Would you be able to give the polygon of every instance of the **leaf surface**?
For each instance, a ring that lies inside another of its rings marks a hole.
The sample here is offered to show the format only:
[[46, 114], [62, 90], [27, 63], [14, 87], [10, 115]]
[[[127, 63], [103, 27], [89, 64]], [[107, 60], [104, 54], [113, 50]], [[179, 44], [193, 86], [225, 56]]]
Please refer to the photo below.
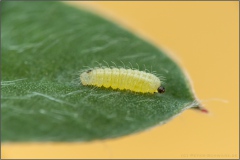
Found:
[[[2, 121], [2, 141], [87, 141], [117, 137], [144, 130], [166, 122], [186, 109], [196, 106], [197, 104], [185, 76], [177, 64], [158, 48], [117, 25], [89, 12], [69, 6], [59, 2], [2, 2], [2, 65], [2, 79], [1, 83], [2, 91], [1, 97]], [[105, 61], [112, 66], [111, 60], [118, 66], [123, 67], [123, 63], [131, 68], [130, 62], [136, 69], [139, 64], [139, 70], [153, 70], [158, 74], [165, 78], [164, 83], [166, 90], [165, 94], [144, 94], [132, 92], [85, 86], [81, 85], [78, 72], [88, 68], [96, 67], [100, 64], [105, 65]]]

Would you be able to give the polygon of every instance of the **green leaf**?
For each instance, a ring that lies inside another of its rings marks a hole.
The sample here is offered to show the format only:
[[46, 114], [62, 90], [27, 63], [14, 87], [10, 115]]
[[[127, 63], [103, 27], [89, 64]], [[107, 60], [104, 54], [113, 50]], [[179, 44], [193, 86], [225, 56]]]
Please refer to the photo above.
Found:
[[[115, 24], [86, 11], [75, 8], [59, 2], [2, 2], [2, 79], [1, 83], [2, 87], [1, 103], [2, 115], [2, 141], [85, 141], [117, 137], [140, 131], [166, 122], [186, 109], [198, 106], [185, 75], [184, 75], [178, 65], [159, 49]], [[117, 66], [123, 66], [122, 62], [130, 67], [129, 62], [136, 68], [138, 63], [140, 70], [149, 69], [166, 78], [164, 86], [167, 91], [163, 94], [144, 94], [110, 89], [85, 86], [80, 84], [79, 73], [86, 66], [92, 68], [100, 65], [95, 61], [104, 64], [104, 60], [112, 65], [111, 61], [115, 62]]]

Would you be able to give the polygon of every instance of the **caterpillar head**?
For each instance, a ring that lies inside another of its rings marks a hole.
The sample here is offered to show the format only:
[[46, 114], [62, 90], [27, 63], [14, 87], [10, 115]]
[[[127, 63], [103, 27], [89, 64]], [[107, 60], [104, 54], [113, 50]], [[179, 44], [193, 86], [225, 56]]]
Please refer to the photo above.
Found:
[[158, 90], [158, 94], [159, 92], [160, 94], [165, 92], [165, 88], [162, 86], [161, 86], [156, 90]]

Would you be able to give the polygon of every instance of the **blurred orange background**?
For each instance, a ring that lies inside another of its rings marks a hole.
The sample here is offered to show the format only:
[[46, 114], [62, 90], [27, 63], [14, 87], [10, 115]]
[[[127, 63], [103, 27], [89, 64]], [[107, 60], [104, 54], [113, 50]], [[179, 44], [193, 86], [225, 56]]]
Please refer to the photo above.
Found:
[[2, 144], [2, 158], [112, 158], [192, 158], [215, 158], [219, 159], [224, 158], [239, 158], [239, 48], [239, 2], [196, 2], [188, 2], [184, 1], [180, 2], [162, 2], [164, 1], [138, 2], [123, 1], [117, 2], [95, 2], [67, 2], [68, 4], [87, 8], [119, 23], [133, 32], [142, 36], [146, 39], [160, 47], [168, 50], [178, 57], [180, 63], [188, 72], [194, 84], [194, 88], [197, 95], [202, 102], [210, 111], [208, 115], [192, 110], [188, 110], [165, 125], [143, 132], [115, 139], [85, 143], [30, 143]]

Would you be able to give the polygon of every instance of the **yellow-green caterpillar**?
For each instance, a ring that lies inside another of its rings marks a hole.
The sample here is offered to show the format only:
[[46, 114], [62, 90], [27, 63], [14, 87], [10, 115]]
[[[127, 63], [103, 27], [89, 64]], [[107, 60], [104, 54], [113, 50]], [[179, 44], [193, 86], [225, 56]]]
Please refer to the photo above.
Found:
[[103, 87], [107, 88], [111, 87], [112, 89], [129, 90], [136, 92], [145, 93], [164, 93], [165, 89], [162, 85], [161, 87], [161, 82], [159, 78], [154, 75], [153, 74], [142, 71], [129, 69], [119, 68], [94, 68], [82, 73], [80, 76], [80, 79], [83, 85], [90, 85], [100, 87], [104, 86]]

